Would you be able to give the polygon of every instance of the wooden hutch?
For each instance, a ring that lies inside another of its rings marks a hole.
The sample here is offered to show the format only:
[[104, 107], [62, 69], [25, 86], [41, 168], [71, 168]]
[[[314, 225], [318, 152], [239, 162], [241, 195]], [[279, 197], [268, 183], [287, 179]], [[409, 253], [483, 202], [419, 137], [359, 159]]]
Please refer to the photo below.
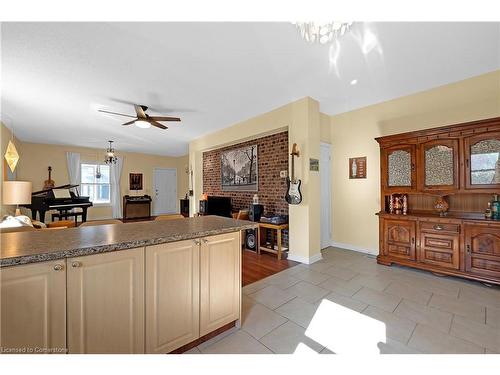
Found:
[[[500, 284], [500, 220], [486, 219], [484, 213], [487, 205], [493, 198], [493, 194], [500, 194], [500, 117], [490, 119], [376, 138], [380, 145], [381, 169], [381, 210], [378, 214], [380, 231], [378, 263], [388, 265], [394, 263], [431, 271], [438, 274], [454, 275], [489, 283]], [[388, 203], [390, 195], [395, 193], [408, 194], [408, 211], [406, 215], [390, 213]], [[445, 197], [449, 204], [449, 212], [442, 217], [433, 209], [437, 197]]]

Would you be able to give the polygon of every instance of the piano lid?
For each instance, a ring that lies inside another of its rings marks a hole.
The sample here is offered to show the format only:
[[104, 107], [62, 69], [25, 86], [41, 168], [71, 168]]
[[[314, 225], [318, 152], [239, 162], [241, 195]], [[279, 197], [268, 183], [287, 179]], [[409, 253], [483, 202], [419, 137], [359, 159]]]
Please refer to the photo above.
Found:
[[32, 196], [45, 195], [47, 195], [47, 193], [52, 191], [55, 189], [71, 189], [79, 186], [80, 185], [76, 185], [66, 184], [67, 185], [63, 185], [52, 188], [42, 190], [38, 191], [32, 193]]

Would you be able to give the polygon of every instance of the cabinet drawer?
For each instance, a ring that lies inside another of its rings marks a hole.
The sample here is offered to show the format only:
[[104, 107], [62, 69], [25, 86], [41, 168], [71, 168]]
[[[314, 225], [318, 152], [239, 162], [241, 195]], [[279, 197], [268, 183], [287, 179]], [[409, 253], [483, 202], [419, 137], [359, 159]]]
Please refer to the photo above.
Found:
[[459, 235], [443, 234], [421, 232], [420, 237], [420, 241], [419, 262], [430, 264], [446, 268], [459, 269], [460, 262], [459, 259]]
[[460, 224], [454, 224], [435, 222], [420, 222], [420, 230], [422, 231], [439, 233], [442, 232], [456, 233], [460, 233]]

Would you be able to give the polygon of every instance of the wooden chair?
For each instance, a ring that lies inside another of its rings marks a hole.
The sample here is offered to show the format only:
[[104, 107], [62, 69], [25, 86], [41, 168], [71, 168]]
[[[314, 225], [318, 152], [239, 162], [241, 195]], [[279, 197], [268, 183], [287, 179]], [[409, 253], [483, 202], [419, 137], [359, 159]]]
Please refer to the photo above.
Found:
[[239, 210], [239, 212], [237, 213], [233, 213], [233, 218], [239, 220], [249, 220], [249, 214], [248, 210]]
[[80, 223], [80, 227], [89, 226], [93, 226], [111, 224], [122, 224], [122, 221], [121, 221], [117, 219], [109, 219], [107, 220], [100, 220], [88, 221], [81, 224]]
[[184, 216], [180, 214], [169, 214], [165, 215], [161, 215], [157, 216], [154, 220], [156, 221], [165, 220], [169, 220], [184, 219]]

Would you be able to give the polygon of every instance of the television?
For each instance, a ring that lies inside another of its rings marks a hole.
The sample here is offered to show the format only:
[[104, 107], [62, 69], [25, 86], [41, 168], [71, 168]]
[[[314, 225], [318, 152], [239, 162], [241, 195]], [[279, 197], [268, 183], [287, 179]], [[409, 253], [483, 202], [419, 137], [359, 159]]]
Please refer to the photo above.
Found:
[[[208, 215], [214, 215], [232, 218], [232, 205], [230, 197], [208, 196], [203, 206], [203, 210], [200, 210], [203, 214]], [[202, 206], [200, 204], [200, 209]]]

